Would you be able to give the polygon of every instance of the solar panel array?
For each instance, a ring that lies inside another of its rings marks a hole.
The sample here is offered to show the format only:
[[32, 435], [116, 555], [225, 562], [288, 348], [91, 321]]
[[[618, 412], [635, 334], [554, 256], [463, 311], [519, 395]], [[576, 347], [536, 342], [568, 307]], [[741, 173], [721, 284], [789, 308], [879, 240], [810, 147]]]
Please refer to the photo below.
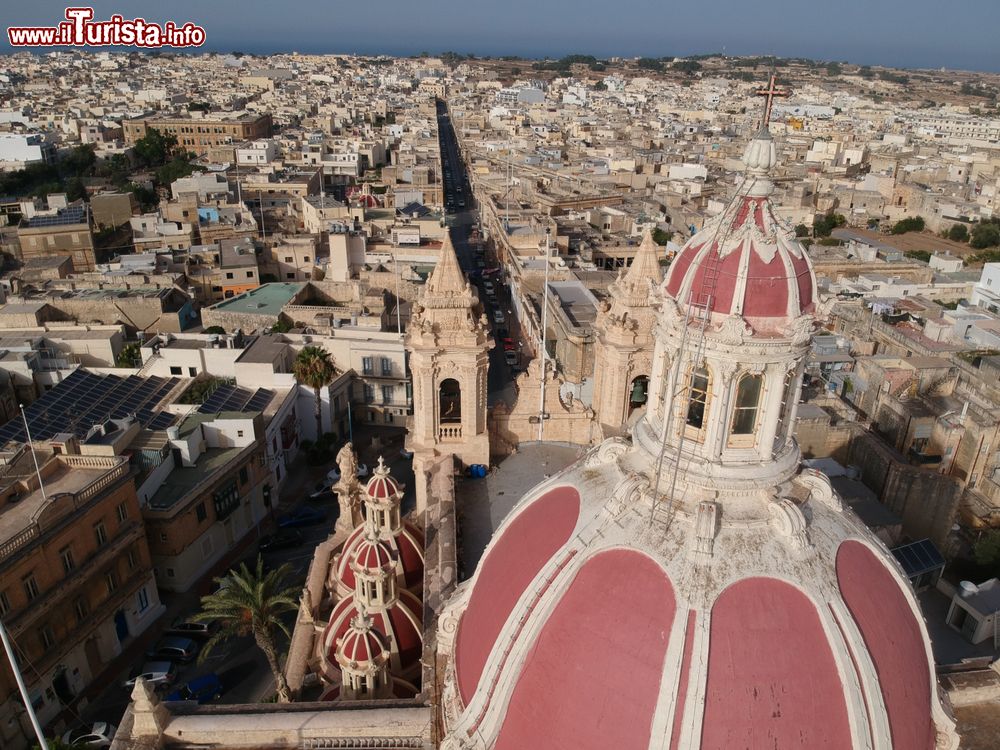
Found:
[[73, 206], [60, 210], [56, 215], [39, 215], [32, 217], [28, 220], [28, 226], [32, 228], [47, 226], [78, 224], [86, 222], [86, 209], [78, 206]]
[[233, 385], [220, 385], [198, 409], [198, 413], [211, 414], [227, 411], [263, 411], [274, 396], [273, 391], [266, 389], [258, 389], [252, 392], [248, 389]]
[[[93, 426], [109, 419], [120, 419], [134, 414], [139, 423], [150, 429], [164, 429], [174, 423], [176, 415], [156, 410], [157, 405], [180, 381], [176, 378], [99, 375], [79, 368], [25, 409], [32, 440], [46, 440], [59, 433], [70, 432], [82, 440]], [[0, 444], [10, 440], [25, 442], [24, 423], [18, 416], [0, 428]]]
[[892, 549], [892, 553], [901, 565], [909, 578], [945, 566], [945, 559], [929, 539], [925, 539]]

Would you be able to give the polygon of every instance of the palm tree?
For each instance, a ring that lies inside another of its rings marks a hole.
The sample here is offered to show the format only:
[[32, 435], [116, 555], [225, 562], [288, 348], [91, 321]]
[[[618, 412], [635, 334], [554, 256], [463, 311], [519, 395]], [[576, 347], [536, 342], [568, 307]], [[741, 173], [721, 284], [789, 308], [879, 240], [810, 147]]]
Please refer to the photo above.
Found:
[[321, 347], [313, 346], [305, 346], [298, 354], [293, 364], [293, 374], [299, 382], [314, 389], [315, 394], [317, 427], [316, 440], [319, 441], [323, 434], [322, 423], [322, 411], [321, 390], [332, 382], [336, 374], [336, 369], [330, 357], [330, 353]]
[[297, 587], [285, 584], [292, 569], [288, 563], [265, 573], [263, 559], [258, 556], [255, 570], [250, 570], [245, 562], [222, 578], [215, 579], [220, 583], [219, 591], [201, 598], [202, 610], [194, 619], [201, 622], [217, 621], [221, 628], [203, 647], [199, 656], [199, 663], [219, 644], [230, 639], [252, 635], [256, 644], [265, 655], [274, 677], [279, 702], [290, 702], [290, 694], [286, 679], [280, 668], [275, 638], [277, 629], [290, 638], [290, 631], [280, 615], [298, 609]]

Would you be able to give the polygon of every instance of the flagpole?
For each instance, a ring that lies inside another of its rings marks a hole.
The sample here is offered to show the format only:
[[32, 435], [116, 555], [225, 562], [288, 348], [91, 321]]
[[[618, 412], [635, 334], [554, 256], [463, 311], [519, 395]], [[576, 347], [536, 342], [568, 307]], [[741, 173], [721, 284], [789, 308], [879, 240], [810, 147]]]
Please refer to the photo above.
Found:
[[38, 461], [32, 443], [32, 439], [30, 434], [28, 422], [23, 404], [19, 404], [19, 406], [24, 424], [28, 447], [31, 452], [36, 472], [36, 476], [39, 483], [39, 487], [43, 500], [47, 502], [47, 498], [41, 476]]
[[34, 731], [39, 743], [41, 750], [48, 750], [48, 746], [42, 729], [35, 712], [15, 658], [12, 646], [9, 640], [6, 630], [0, 621], [0, 637], [17, 684], [26, 710], [28, 714]]

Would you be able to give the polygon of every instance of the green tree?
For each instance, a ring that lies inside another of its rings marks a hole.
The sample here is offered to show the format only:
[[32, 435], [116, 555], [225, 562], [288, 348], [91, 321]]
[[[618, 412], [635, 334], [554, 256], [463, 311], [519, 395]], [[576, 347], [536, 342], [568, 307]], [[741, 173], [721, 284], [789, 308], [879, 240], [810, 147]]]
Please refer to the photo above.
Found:
[[828, 76], [838, 76], [842, 73], [842, 69], [840, 65], [836, 62], [831, 62], [826, 65], [826, 72]]
[[670, 241], [671, 233], [665, 231], [657, 227], [652, 230], [652, 238], [655, 243], [662, 246], [665, 245]]
[[976, 543], [973, 548], [973, 555], [976, 563], [984, 567], [990, 568], [995, 573], [1000, 572], [1000, 531], [993, 530], [983, 535]]
[[968, 230], [964, 224], [954, 224], [949, 229], [947, 235], [948, 239], [959, 242], [967, 242], [969, 237]]
[[148, 128], [145, 135], [133, 144], [133, 151], [140, 164], [145, 167], [156, 167], [164, 165], [177, 145], [177, 137], [169, 133], [165, 135], [155, 128]]
[[925, 223], [922, 217], [916, 216], [903, 219], [897, 222], [891, 229], [891, 234], [896, 235], [902, 234], [915, 231], [922, 231], [925, 227]]
[[96, 164], [96, 159], [95, 147], [90, 144], [84, 144], [74, 148], [64, 157], [61, 165], [66, 173], [76, 176], [89, 175]]
[[814, 220], [813, 227], [813, 234], [817, 237], [828, 237], [835, 228], [842, 226], [847, 222], [843, 215], [837, 214], [831, 211], [818, 219]]
[[138, 342], [131, 342], [124, 346], [116, 358], [116, 366], [124, 368], [139, 368], [142, 364], [142, 359], [140, 346]]
[[796, 225], [794, 229], [796, 238], [808, 237], [811, 233], [811, 230], [805, 224], [801, 224]]
[[214, 325], [204, 329], [203, 333], [208, 334], [218, 334], [220, 335], [225, 334], [225, 330], [222, 326]]
[[305, 346], [298, 354], [293, 364], [293, 373], [298, 382], [314, 389], [315, 397], [315, 402], [317, 430], [317, 436], [322, 435], [322, 409], [321, 390], [332, 382], [337, 373], [328, 351], [316, 346]]
[[971, 247], [978, 249], [983, 249], [1000, 245], [1000, 227], [993, 223], [982, 222], [973, 228], [970, 243]]
[[290, 631], [282, 618], [283, 614], [294, 611], [298, 608], [297, 595], [298, 587], [287, 583], [293, 569], [287, 562], [275, 570], [265, 571], [262, 557], [258, 555], [255, 569], [249, 569], [245, 562], [222, 578], [215, 579], [220, 585], [219, 591], [201, 598], [202, 610], [194, 619], [203, 622], [218, 621], [220, 630], [206, 642], [199, 655], [199, 663], [203, 661], [216, 646], [231, 639], [252, 636], [257, 646], [264, 654], [274, 677], [278, 701], [282, 703], [291, 702], [290, 692], [280, 665], [276, 637], [279, 630], [290, 638]]

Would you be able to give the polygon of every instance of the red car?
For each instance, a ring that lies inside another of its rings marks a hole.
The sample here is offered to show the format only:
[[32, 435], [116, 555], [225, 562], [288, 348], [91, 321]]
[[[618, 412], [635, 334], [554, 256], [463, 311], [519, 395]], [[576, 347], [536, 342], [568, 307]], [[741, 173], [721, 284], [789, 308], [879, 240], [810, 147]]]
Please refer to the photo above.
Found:
[[515, 350], [516, 346], [514, 340], [508, 337], [502, 340], [504, 351], [511, 351]]

